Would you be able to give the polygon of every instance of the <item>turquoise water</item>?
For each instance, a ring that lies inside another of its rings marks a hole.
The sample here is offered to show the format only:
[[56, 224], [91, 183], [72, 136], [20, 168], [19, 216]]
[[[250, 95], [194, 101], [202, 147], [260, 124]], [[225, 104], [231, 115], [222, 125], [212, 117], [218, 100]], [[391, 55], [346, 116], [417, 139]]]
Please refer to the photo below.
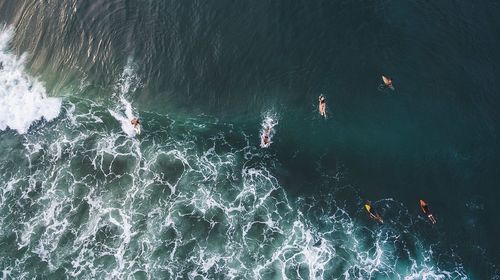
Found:
[[[499, 5], [495, 3], [442, 2], [438, 3], [382, 1], [247, 2], [153, 1], [0, 1], [0, 143], [0, 266], [4, 278], [193, 279], [498, 279], [500, 219], [495, 215], [499, 168], [499, 106], [498, 85]], [[418, 209], [418, 199], [427, 200], [439, 223], [431, 225]], [[384, 225], [371, 221], [362, 208], [369, 199], [384, 218]], [[271, 147], [260, 148], [260, 133], [273, 122]], [[320, 117], [316, 108], [319, 93], [327, 96], [327, 120]], [[379, 89], [381, 74], [392, 76], [396, 91]], [[142, 133], [137, 136], [127, 123], [133, 114], [142, 120]]]

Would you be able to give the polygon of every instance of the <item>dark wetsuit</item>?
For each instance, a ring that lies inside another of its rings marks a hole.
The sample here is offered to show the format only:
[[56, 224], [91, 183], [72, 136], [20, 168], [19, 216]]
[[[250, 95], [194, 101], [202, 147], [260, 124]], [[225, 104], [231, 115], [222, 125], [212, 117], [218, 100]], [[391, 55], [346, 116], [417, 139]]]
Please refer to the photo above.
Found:
[[427, 205], [423, 205], [425, 206], [422, 206], [422, 209], [425, 215], [427, 215], [428, 218], [431, 219], [432, 223], [435, 223], [435, 220], [432, 213], [430, 211]]
[[425, 214], [429, 216], [433, 214], [430, 213], [430, 211], [427, 205], [423, 205], [425, 206], [422, 206], [422, 209]]

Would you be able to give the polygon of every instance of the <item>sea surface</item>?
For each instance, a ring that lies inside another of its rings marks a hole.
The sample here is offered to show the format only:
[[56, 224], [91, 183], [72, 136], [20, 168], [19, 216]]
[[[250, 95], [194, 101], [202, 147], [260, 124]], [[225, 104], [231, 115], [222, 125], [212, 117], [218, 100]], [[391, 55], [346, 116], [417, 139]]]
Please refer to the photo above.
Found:
[[[0, 279], [486, 279], [500, 279], [500, 50], [500, 1], [295, 0], [229, 1], [161, 0], [0, 0]], [[420, 198], [426, 201], [438, 221], [433, 226], [418, 207]], [[383, 225], [370, 219], [363, 207], [368, 200], [383, 218]], [[320, 117], [317, 106], [320, 93], [327, 99], [327, 118]], [[261, 148], [261, 134], [269, 127], [271, 146]], [[142, 133], [138, 135], [128, 122], [134, 117], [140, 117]], [[395, 90], [382, 87], [381, 74], [393, 78]]]

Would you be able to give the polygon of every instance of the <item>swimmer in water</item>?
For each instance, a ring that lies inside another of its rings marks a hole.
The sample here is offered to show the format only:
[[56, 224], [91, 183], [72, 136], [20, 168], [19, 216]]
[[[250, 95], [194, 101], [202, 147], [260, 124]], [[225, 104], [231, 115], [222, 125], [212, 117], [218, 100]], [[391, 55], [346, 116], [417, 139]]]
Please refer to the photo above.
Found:
[[392, 82], [392, 78], [391, 80], [390, 78], [383, 75], [382, 74], [382, 79], [385, 87], [390, 88], [392, 90], [394, 90], [395, 89]]
[[430, 220], [432, 224], [436, 224], [437, 221], [436, 220], [433, 215], [430, 211], [428, 206], [426, 202], [422, 200], [420, 200], [420, 206], [422, 211], [426, 216], [427, 214], [428, 219]]
[[371, 218], [381, 223], [383, 223], [383, 219], [381, 217], [375, 210], [372, 206], [371, 202], [369, 200], [364, 206], [366, 210], [369, 214], [370, 218]]
[[320, 115], [324, 117], [325, 119], [326, 117], [326, 98], [322, 95], [320, 95], [319, 98], [319, 109]]

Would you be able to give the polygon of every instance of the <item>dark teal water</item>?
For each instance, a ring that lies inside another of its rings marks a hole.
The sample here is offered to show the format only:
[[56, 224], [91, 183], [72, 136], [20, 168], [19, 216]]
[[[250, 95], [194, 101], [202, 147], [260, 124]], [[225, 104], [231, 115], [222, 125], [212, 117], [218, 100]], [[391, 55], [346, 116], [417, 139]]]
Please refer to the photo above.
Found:
[[[500, 4], [490, 0], [479, 3], [464, 1], [226, 1], [0, 1], [0, 59], [5, 67], [0, 72], [0, 267], [5, 278], [43, 278], [226, 279], [499, 279], [500, 219], [496, 212], [500, 171], [500, 103], [499, 86]], [[143, 120], [143, 133], [129, 138], [118, 122], [128, 106]], [[267, 117], [277, 122], [270, 148], [259, 147], [261, 128]], [[371, 221], [361, 207], [369, 199], [384, 218], [383, 226]], [[421, 215], [417, 200], [426, 199], [439, 222], [433, 226]], [[319, 93], [327, 96], [328, 119], [320, 118], [316, 107]], [[380, 90], [381, 74], [392, 76], [396, 90]]]

